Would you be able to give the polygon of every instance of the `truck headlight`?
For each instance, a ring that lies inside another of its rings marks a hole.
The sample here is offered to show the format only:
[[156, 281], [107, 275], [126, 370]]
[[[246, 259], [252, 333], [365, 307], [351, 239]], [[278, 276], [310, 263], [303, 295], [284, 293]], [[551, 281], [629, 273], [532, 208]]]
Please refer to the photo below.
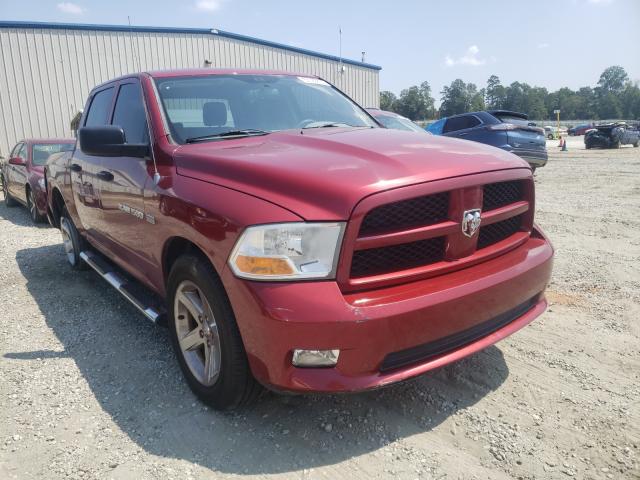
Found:
[[243, 233], [233, 250], [229, 260], [230, 267], [238, 277], [256, 280], [330, 279], [335, 277], [338, 255], [345, 226], [344, 222], [324, 223], [297, 223], [270, 224], [249, 227]]

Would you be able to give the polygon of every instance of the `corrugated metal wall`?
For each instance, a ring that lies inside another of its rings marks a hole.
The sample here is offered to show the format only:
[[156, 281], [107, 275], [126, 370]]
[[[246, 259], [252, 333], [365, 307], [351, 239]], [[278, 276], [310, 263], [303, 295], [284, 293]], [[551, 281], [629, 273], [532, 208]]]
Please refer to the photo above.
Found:
[[70, 121], [77, 111], [83, 108], [87, 94], [96, 85], [117, 76], [137, 71], [204, 66], [205, 60], [210, 60], [212, 67], [272, 69], [319, 75], [343, 90], [363, 106], [379, 106], [379, 77], [377, 69], [343, 62], [344, 72], [340, 74], [338, 61], [214, 34], [134, 31], [113, 31], [82, 29], [16, 28], [0, 28], [0, 155], [7, 157], [11, 148], [20, 138], [39, 137], [67, 137], [71, 135]]

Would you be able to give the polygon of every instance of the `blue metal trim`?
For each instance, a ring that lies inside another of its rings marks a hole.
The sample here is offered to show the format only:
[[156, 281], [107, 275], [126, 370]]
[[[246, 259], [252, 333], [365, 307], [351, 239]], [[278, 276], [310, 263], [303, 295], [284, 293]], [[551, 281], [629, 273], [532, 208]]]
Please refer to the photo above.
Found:
[[0, 28], [19, 28], [42, 29], [77, 30], [82, 30], [122, 32], [172, 33], [216, 35], [237, 40], [285, 50], [329, 60], [366, 68], [377, 70], [382, 70], [380, 66], [343, 58], [341, 59], [336, 56], [317, 52], [257, 38], [225, 31], [213, 28], [209, 29], [201, 28], [185, 28], [117, 25], [89, 24], [82, 24], [47, 22], [15, 21], [0, 21]]

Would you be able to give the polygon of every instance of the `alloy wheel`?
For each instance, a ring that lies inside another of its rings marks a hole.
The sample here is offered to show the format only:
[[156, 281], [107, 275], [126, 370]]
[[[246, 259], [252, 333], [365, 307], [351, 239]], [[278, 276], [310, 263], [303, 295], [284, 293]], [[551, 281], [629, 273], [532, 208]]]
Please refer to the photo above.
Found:
[[65, 216], [60, 221], [60, 230], [62, 235], [63, 243], [64, 250], [68, 260], [71, 265], [75, 265], [76, 260], [74, 248], [71, 231], [71, 227], [69, 221]]
[[220, 374], [221, 364], [221, 346], [218, 328], [211, 308], [204, 294], [194, 282], [184, 280], [177, 288], [174, 303], [174, 309], [175, 327], [179, 345], [184, 359], [189, 369], [198, 382], [205, 386], [211, 386], [215, 384]]
[[28, 207], [30, 215], [34, 223], [37, 219], [38, 214], [34, 196], [32, 190], [29, 190], [28, 199]]

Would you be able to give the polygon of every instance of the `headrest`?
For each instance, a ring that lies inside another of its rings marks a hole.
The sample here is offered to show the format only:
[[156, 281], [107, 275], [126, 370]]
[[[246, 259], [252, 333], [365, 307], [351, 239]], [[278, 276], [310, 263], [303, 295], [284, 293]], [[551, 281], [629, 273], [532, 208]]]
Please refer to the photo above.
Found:
[[213, 101], [214, 102], [208, 102], [203, 105], [203, 123], [207, 126], [222, 126], [226, 125], [227, 121], [227, 109], [225, 103]]

